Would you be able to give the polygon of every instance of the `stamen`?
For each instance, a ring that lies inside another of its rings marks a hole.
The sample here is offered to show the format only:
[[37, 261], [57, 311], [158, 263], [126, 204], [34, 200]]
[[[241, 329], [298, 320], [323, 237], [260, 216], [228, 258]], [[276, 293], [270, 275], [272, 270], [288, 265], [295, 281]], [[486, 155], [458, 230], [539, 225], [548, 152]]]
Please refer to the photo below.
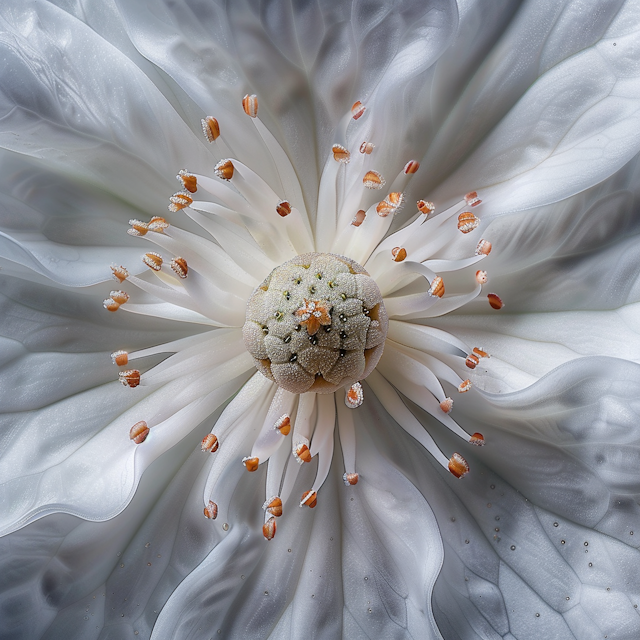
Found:
[[415, 174], [419, 168], [420, 166], [419, 162], [412, 160], [405, 165], [405, 166], [403, 170], [405, 174]]
[[484, 446], [486, 443], [484, 437], [481, 433], [477, 432], [470, 437], [469, 443], [475, 446]]
[[482, 238], [478, 243], [475, 252], [475, 256], [482, 255], [488, 255], [491, 251], [492, 246], [490, 242]]
[[132, 426], [130, 430], [129, 436], [132, 441], [136, 444], [140, 444], [145, 441], [150, 431], [145, 421], [139, 421]]
[[219, 442], [217, 436], [212, 433], [208, 433], [203, 439], [201, 444], [201, 448], [203, 452], [213, 453], [217, 451], [219, 447]]
[[276, 206], [276, 212], [282, 217], [286, 217], [291, 213], [292, 209], [291, 204], [285, 200], [281, 200]]
[[477, 270], [475, 276], [476, 280], [480, 285], [486, 284], [488, 280], [488, 276], [486, 271], [482, 270]]
[[357, 473], [346, 473], [344, 474], [343, 475], [343, 481], [346, 486], [353, 486], [357, 484], [359, 479], [359, 474]]
[[191, 193], [195, 193], [197, 190], [197, 179], [194, 175], [190, 173], [185, 170], [180, 170], [178, 175], [176, 177], [182, 184], [184, 188]]
[[407, 252], [405, 248], [399, 247], [394, 247], [391, 252], [393, 258], [395, 262], [401, 262], [405, 260], [407, 256]]
[[499, 310], [503, 308], [504, 304], [502, 300], [496, 293], [491, 293], [487, 295], [490, 306], [494, 309]]
[[151, 217], [148, 227], [149, 231], [159, 233], [163, 233], [165, 229], [166, 229], [170, 226], [166, 219], [158, 216]]
[[141, 375], [139, 370], [127, 370], [119, 372], [119, 380], [123, 386], [127, 386], [131, 388], [137, 387], [140, 383]]
[[437, 297], [442, 298], [445, 292], [444, 283], [442, 277], [436, 276], [431, 283], [431, 285], [428, 291], [428, 294], [433, 297]]
[[275, 517], [280, 517], [283, 511], [282, 506], [282, 499], [278, 496], [273, 496], [264, 502], [262, 508], [268, 513]]
[[452, 398], [448, 397], [445, 400], [441, 402], [439, 406], [443, 412], [447, 414], [450, 413], [453, 407], [453, 402]]
[[490, 358], [490, 355], [483, 348], [475, 347], [473, 349], [473, 353], [480, 357], [481, 358]]
[[354, 120], [358, 120], [364, 113], [366, 109], [360, 101], [356, 101], [353, 105], [351, 109], [352, 116]]
[[276, 521], [274, 517], [272, 517], [262, 526], [263, 535], [267, 541], [271, 540], [275, 536], [277, 527], [276, 526]]
[[170, 266], [173, 271], [182, 279], [186, 278], [188, 274], [188, 267], [187, 263], [185, 259], [181, 257], [176, 257], [171, 261]]
[[420, 212], [427, 216], [431, 214], [435, 209], [434, 203], [429, 201], [419, 200], [417, 203], [417, 207]]
[[458, 228], [462, 233], [466, 234], [476, 229], [479, 223], [479, 219], [471, 212], [466, 211], [459, 214], [458, 219]]
[[376, 210], [381, 217], [386, 217], [391, 213], [395, 214], [402, 206], [404, 202], [404, 195], [399, 192], [392, 192], [381, 202], [377, 205]]
[[472, 386], [472, 382], [468, 379], [465, 379], [458, 387], [458, 392], [461, 393], [465, 393], [469, 391]]
[[311, 301], [304, 298], [304, 304], [295, 311], [295, 315], [300, 318], [300, 324], [306, 327], [308, 335], [312, 336], [316, 334], [321, 326], [329, 326], [332, 322], [329, 312], [329, 308], [325, 302], [317, 300]]
[[473, 191], [468, 193], [464, 196], [464, 198], [468, 206], [475, 206], [479, 205], [482, 201], [478, 198], [477, 192]]
[[229, 180], [233, 177], [234, 171], [234, 165], [230, 159], [223, 159], [216, 164], [214, 168], [214, 172], [217, 177], [224, 180]]
[[255, 457], [243, 457], [242, 462], [246, 468], [249, 472], [253, 472], [257, 470], [259, 465], [259, 458]]
[[349, 408], [354, 409], [362, 405], [364, 398], [363, 389], [360, 383], [356, 382], [348, 389], [345, 395], [345, 405]]
[[468, 474], [469, 470], [469, 466], [466, 460], [458, 453], [454, 453], [451, 457], [448, 464], [448, 468], [451, 473], [457, 478], [462, 478]]
[[341, 163], [346, 164], [350, 161], [350, 152], [343, 146], [339, 144], [334, 144], [332, 148], [333, 156], [336, 161]]
[[369, 142], [363, 142], [359, 148], [360, 152], [360, 153], [370, 155], [376, 146], [373, 143]]
[[128, 352], [123, 350], [119, 350], [111, 353], [111, 358], [114, 365], [120, 366], [124, 366], [128, 364]]
[[465, 362], [466, 366], [471, 369], [475, 369], [478, 364], [479, 364], [479, 360], [480, 360], [478, 356], [474, 354], [469, 354], [466, 359]]
[[363, 184], [366, 188], [374, 190], [381, 189], [385, 185], [386, 181], [379, 172], [375, 171], [368, 171], [363, 178]]
[[138, 237], [139, 236], [143, 236], [147, 233], [148, 229], [148, 224], [144, 222], [138, 220], [132, 219], [134, 220], [129, 220], [129, 224], [132, 228], [127, 230], [127, 234]]
[[181, 192], [177, 192], [170, 197], [170, 203], [167, 208], [172, 212], [177, 212], [189, 206], [193, 203], [193, 199], [184, 191], [179, 191]]
[[359, 227], [363, 222], [365, 220], [366, 214], [365, 210], [359, 210], [355, 215], [353, 219], [351, 224], [356, 227]]
[[202, 130], [205, 137], [209, 143], [213, 143], [220, 135], [220, 129], [218, 121], [214, 117], [208, 116], [206, 118], [201, 120]]
[[278, 430], [283, 436], [287, 436], [290, 432], [291, 424], [289, 415], [285, 414], [278, 419], [274, 425], [274, 429]]
[[127, 269], [122, 266], [111, 265], [112, 274], [113, 278], [121, 283], [129, 277], [129, 273]]
[[308, 506], [313, 509], [317, 503], [317, 493], [314, 491], [307, 491], [302, 494], [302, 497], [300, 503], [300, 507], [304, 506]]
[[146, 266], [155, 271], [160, 271], [162, 267], [163, 261], [161, 255], [155, 252], [150, 252], [145, 254], [142, 258], [142, 260]]
[[118, 290], [119, 291], [110, 291], [110, 298], [104, 300], [103, 305], [106, 309], [112, 312], [117, 311], [119, 307], [123, 304], [129, 300], [129, 296], [126, 292]]
[[218, 507], [216, 503], [210, 500], [209, 499], [208, 505], [204, 508], [203, 512], [205, 516], [209, 519], [215, 520], [218, 514]]
[[254, 94], [248, 94], [243, 97], [242, 101], [242, 105], [244, 110], [247, 115], [253, 118], [257, 118], [258, 108], [258, 97]]
[[308, 445], [304, 442], [300, 442], [294, 447], [293, 451], [293, 455], [296, 461], [299, 465], [310, 462], [312, 458]]

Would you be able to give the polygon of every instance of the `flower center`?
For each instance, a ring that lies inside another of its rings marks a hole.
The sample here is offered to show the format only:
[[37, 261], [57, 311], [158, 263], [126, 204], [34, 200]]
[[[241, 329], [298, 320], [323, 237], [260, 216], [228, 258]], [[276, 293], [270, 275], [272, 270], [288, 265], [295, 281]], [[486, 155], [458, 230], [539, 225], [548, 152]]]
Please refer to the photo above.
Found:
[[388, 319], [379, 288], [363, 267], [347, 257], [324, 253], [308, 253], [298, 256], [274, 269], [248, 300], [243, 336], [246, 348], [253, 357], [258, 370], [281, 387], [293, 393], [315, 392], [327, 394], [366, 378], [376, 366], [382, 354], [388, 327]]

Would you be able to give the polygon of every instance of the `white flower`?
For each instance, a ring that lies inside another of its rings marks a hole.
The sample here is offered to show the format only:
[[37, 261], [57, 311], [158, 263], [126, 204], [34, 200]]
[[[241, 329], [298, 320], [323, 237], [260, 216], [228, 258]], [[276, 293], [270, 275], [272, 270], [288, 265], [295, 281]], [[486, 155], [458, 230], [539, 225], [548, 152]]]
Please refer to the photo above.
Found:
[[13, 638], [388, 638], [630, 638], [638, 636], [638, 466], [637, 209], [640, 100], [637, 3], [525, 3], [522, 7], [470, 2], [263, 4], [108, 2], [79, 6], [5, 0], [2, 7], [0, 110], [3, 424], [0, 438], [3, 548], [0, 575], [3, 630]]

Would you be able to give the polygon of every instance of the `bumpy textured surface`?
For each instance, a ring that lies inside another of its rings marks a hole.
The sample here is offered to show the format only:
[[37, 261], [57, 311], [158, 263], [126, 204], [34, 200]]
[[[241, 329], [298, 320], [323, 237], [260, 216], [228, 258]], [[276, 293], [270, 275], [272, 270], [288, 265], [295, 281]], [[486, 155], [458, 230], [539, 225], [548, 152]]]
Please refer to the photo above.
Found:
[[[309, 253], [298, 256], [273, 270], [248, 301], [246, 320], [243, 329], [244, 342], [255, 361], [257, 368], [267, 377], [292, 393], [310, 392], [327, 393], [365, 378], [374, 368], [381, 357], [388, 328], [388, 319], [380, 292], [375, 282], [360, 265], [346, 257], [330, 254]], [[313, 309], [314, 304], [319, 322], [308, 322], [304, 310]], [[330, 324], [325, 324], [327, 311], [330, 318]]]

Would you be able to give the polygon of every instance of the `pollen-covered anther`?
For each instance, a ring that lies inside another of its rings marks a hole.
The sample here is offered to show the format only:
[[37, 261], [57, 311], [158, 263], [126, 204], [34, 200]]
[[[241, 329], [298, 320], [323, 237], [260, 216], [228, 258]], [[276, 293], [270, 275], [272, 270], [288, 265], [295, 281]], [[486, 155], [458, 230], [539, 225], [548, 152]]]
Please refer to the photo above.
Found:
[[158, 216], [153, 216], [149, 222], [148, 229], [153, 232], [158, 233], [163, 233], [165, 229], [167, 229], [170, 225], [165, 218]]
[[208, 504], [204, 508], [203, 512], [205, 517], [212, 520], [216, 520], [218, 513], [218, 507], [216, 503], [210, 500], [209, 500]]
[[482, 270], [477, 270], [475, 276], [475, 280], [476, 278], [477, 283], [482, 285], [487, 283], [488, 281], [488, 275], [486, 271]]
[[444, 295], [445, 291], [444, 283], [442, 277], [436, 276], [432, 281], [428, 293], [431, 297], [436, 297], [440, 298]]
[[285, 200], [281, 200], [276, 206], [276, 211], [280, 217], [285, 217], [292, 213], [292, 208], [290, 203]]
[[317, 493], [314, 491], [307, 491], [302, 494], [300, 503], [300, 507], [307, 506], [311, 508], [315, 507], [317, 503]]
[[186, 278], [188, 274], [188, 267], [187, 263], [185, 259], [181, 257], [176, 257], [171, 261], [170, 266], [173, 271], [182, 279]]
[[197, 179], [194, 175], [190, 173], [185, 170], [180, 170], [176, 177], [182, 184], [184, 188], [191, 193], [195, 193], [197, 190]]
[[130, 439], [136, 444], [140, 444], [145, 441], [150, 431], [146, 422], [147, 421], [139, 421], [134, 424], [131, 428], [129, 434]]
[[484, 255], [489, 255], [491, 251], [492, 247], [491, 242], [484, 239], [481, 239], [478, 243], [475, 252], [475, 256]]
[[366, 108], [360, 101], [356, 101], [353, 105], [351, 109], [352, 116], [354, 120], [358, 120], [362, 116], [366, 110]]
[[234, 172], [234, 165], [230, 159], [223, 159], [216, 164], [214, 168], [214, 172], [217, 177], [224, 180], [231, 180], [233, 176]]
[[220, 133], [220, 128], [217, 119], [211, 116], [207, 116], [206, 118], [201, 120], [202, 130], [205, 137], [208, 142], [212, 143], [219, 137]]
[[304, 443], [300, 443], [295, 446], [293, 451], [293, 455], [296, 461], [300, 464], [306, 463], [310, 462], [312, 458], [308, 445]]
[[362, 385], [358, 381], [349, 387], [345, 394], [345, 405], [349, 408], [354, 409], [362, 405], [364, 398]]
[[471, 388], [472, 387], [472, 383], [469, 379], [465, 379], [457, 388], [459, 393], [464, 393], [468, 392]]
[[380, 189], [387, 183], [383, 177], [379, 172], [371, 170], [366, 173], [363, 178], [363, 184], [366, 188], [374, 190]]
[[280, 517], [283, 512], [283, 504], [281, 498], [278, 496], [273, 496], [264, 502], [262, 507], [264, 511], [275, 517]]
[[360, 146], [359, 150], [361, 154], [365, 154], [370, 155], [373, 151], [375, 149], [375, 145], [373, 143], [364, 141]]
[[480, 358], [490, 358], [490, 355], [483, 348], [475, 347], [474, 347], [472, 351], [476, 355]]
[[119, 372], [119, 380], [123, 386], [133, 388], [137, 387], [140, 383], [141, 375], [139, 370], [127, 370]]
[[453, 402], [452, 398], [448, 397], [446, 399], [441, 402], [440, 403], [440, 407], [443, 412], [447, 414], [451, 412], [453, 407]]
[[395, 215], [402, 206], [404, 202], [404, 195], [399, 192], [393, 192], [388, 194], [384, 200], [377, 205], [376, 210], [381, 217], [386, 217], [391, 214]]
[[460, 454], [456, 452], [451, 457], [448, 464], [448, 468], [451, 473], [457, 478], [461, 478], [468, 474], [469, 470], [469, 466], [467, 462]]
[[357, 484], [359, 479], [359, 474], [354, 472], [355, 473], [344, 473], [343, 476], [343, 481], [346, 487], [347, 486], [353, 486]]
[[466, 211], [459, 214], [458, 219], [457, 227], [464, 235], [476, 229], [479, 223], [479, 219], [472, 213], [468, 211]]
[[206, 452], [213, 453], [217, 451], [219, 447], [219, 442], [217, 436], [212, 433], [208, 433], [203, 439], [201, 445], [201, 451]]
[[473, 434], [472, 435], [469, 440], [469, 443], [475, 446], [483, 446], [486, 444], [484, 436], [481, 433], [477, 432]]
[[482, 201], [478, 198], [478, 196], [477, 192], [473, 191], [468, 193], [464, 196], [464, 198], [468, 206], [475, 206], [479, 205]]
[[343, 146], [339, 144], [334, 144], [332, 147], [333, 156], [335, 161], [345, 164], [350, 161], [350, 152]]
[[420, 163], [414, 160], [410, 160], [412, 161], [407, 162], [403, 170], [406, 175], [415, 174], [418, 170], [420, 166]]
[[468, 355], [465, 361], [465, 365], [469, 368], [474, 370], [479, 363], [480, 358], [476, 355], [472, 353]]
[[143, 236], [148, 232], [148, 224], [142, 221], [131, 219], [128, 224], [132, 227], [126, 231], [128, 234], [136, 237]]
[[433, 202], [421, 200], [417, 200], [417, 206], [418, 210], [423, 214], [427, 216], [431, 214], [435, 210], [435, 206]]
[[278, 430], [283, 436], [287, 436], [290, 432], [291, 426], [290, 415], [285, 414], [276, 421], [274, 425], [274, 429]]
[[247, 115], [253, 118], [257, 118], [258, 108], [258, 97], [254, 94], [248, 94], [243, 97], [242, 101], [242, 105], [244, 110]]
[[193, 198], [185, 191], [175, 192], [169, 199], [170, 203], [167, 208], [172, 212], [177, 212], [189, 206], [193, 203]]
[[259, 458], [255, 457], [245, 457], [241, 460], [243, 464], [249, 472], [253, 472], [257, 470], [259, 465]]
[[118, 290], [119, 291], [110, 291], [110, 298], [104, 300], [103, 305], [108, 311], [115, 312], [123, 304], [129, 300], [129, 296], [126, 292]]
[[497, 294], [493, 293], [489, 293], [487, 296], [490, 306], [494, 309], [499, 310], [503, 308], [504, 304], [501, 298]]
[[277, 529], [275, 517], [272, 517], [267, 520], [267, 522], [263, 524], [262, 530], [264, 538], [268, 541], [274, 538]]
[[405, 260], [407, 256], [407, 252], [405, 248], [401, 247], [396, 247], [391, 250], [392, 257], [395, 262], [401, 262]]
[[351, 223], [353, 226], [358, 227], [364, 222], [366, 215], [366, 214], [365, 210], [359, 210], [355, 215]]
[[119, 350], [111, 353], [111, 358], [114, 365], [120, 366], [124, 366], [128, 364], [128, 352], [123, 350]]
[[122, 266], [115, 265], [111, 265], [112, 275], [114, 279], [121, 283], [128, 278], [130, 274], [126, 268]]
[[155, 252], [150, 252], [145, 254], [142, 258], [142, 260], [146, 266], [155, 271], [160, 271], [162, 267], [163, 261], [162, 256]]

